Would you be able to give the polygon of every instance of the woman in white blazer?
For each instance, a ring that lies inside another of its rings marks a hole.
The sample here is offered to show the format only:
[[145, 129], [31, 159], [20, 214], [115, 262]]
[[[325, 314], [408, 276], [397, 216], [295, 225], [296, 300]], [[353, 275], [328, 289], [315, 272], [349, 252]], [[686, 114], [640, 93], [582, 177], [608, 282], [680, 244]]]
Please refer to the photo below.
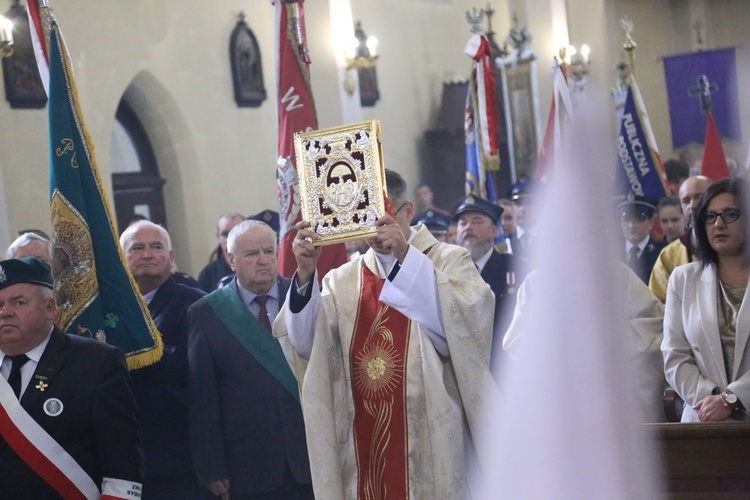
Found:
[[670, 276], [666, 302], [662, 348], [667, 381], [685, 402], [682, 418], [683, 422], [714, 422], [748, 418], [746, 407], [750, 408], [750, 353], [748, 343], [750, 332], [750, 303], [746, 292], [750, 274], [750, 263], [746, 247], [748, 216], [744, 214], [746, 185], [743, 179], [724, 179], [711, 185], [702, 197], [694, 216], [699, 261], [677, 267]]

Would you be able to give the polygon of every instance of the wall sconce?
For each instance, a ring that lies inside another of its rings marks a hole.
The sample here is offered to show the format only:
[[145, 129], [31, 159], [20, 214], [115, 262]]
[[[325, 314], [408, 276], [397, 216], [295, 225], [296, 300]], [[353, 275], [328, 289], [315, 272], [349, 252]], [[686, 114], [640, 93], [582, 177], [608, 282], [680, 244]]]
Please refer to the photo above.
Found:
[[583, 44], [578, 52], [575, 46], [570, 45], [559, 50], [559, 62], [569, 80], [569, 85], [571, 89], [581, 91], [585, 89], [590, 72], [590, 49], [588, 45]]
[[355, 69], [358, 73], [361, 105], [365, 107], [372, 107], [380, 98], [377, 80], [376, 70], [378, 39], [373, 36], [367, 37], [362, 28], [361, 21], [356, 21], [354, 37], [346, 45], [346, 69], [344, 83], [344, 88], [351, 96], [357, 88], [352, 73]]
[[12, 56], [14, 47], [13, 38], [13, 24], [11, 20], [5, 17], [0, 15], [0, 58]]

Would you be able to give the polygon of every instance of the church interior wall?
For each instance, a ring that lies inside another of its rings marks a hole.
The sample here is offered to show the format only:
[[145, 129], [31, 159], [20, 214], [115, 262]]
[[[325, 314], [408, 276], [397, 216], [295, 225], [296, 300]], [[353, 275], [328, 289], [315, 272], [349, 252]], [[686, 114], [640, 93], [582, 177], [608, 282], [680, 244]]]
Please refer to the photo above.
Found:
[[746, 82], [750, 82], [750, 32], [748, 28], [750, 21], [750, 5], [744, 0], [711, 0], [708, 4], [709, 8], [707, 12], [710, 29], [709, 34], [711, 43], [710, 48], [736, 47], [737, 80], [739, 96], [740, 119], [743, 141], [723, 141], [726, 154], [737, 160], [740, 166], [744, 166], [747, 158], [750, 141], [750, 88]]
[[[632, 18], [635, 26], [633, 37], [637, 41], [636, 58], [637, 80], [652, 124], [657, 145], [664, 159], [678, 157], [680, 152], [673, 149], [665, 78], [662, 57], [695, 50], [696, 31], [694, 25], [697, 20], [702, 24], [701, 35], [706, 50], [736, 46], [737, 81], [739, 94], [739, 106], [743, 141], [723, 139], [723, 146], [727, 157], [734, 158], [742, 167], [745, 163], [750, 139], [750, 90], [741, 82], [747, 82], [750, 77], [750, 51], [742, 47], [750, 47], [750, 35], [746, 28], [750, 18], [747, 1], [736, 0], [615, 0], [616, 24], [611, 26], [611, 33], [618, 38], [618, 52], [622, 53], [623, 32], [619, 26], [619, 20], [626, 15]], [[692, 161], [699, 165], [702, 154], [702, 144], [691, 144], [686, 148]]]
[[[154, 106], [153, 120], [146, 123], [157, 150], [165, 186], [166, 210], [180, 268], [197, 275], [214, 245], [215, 221], [222, 212], [237, 210], [247, 215], [278, 206], [274, 171], [277, 142], [273, 9], [266, 0], [183, 0], [178, 8], [149, 0], [109, 1], [67, 0], [51, 2], [70, 51], [83, 113], [96, 147], [96, 157], [107, 189], [111, 189], [109, 158], [112, 124], [119, 101], [128, 88], [141, 92], [146, 106]], [[350, 0], [353, 20], [361, 19], [366, 32], [379, 38], [378, 80], [382, 97], [375, 107], [361, 109], [361, 118], [381, 120], [386, 166], [401, 171], [412, 186], [422, 179], [418, 176], [423, 133], [435, 123], [444, 82], [469, 77], [470, 59], [462, 53], [470, 34], [464, 12], [481, 4], [468, 0]], [[606, 88], [614, 82], [613, 66], [620, 58], [623, 38], [618, 19], [627, 14], [635, 20], [638, 79], [663, 158], [673, 157], [662, 62], [657, 58], [690, 49], [694, 32], [689, 30], [696, 3], [692, 0], [493, 0], [493, 26], [499, 43], [507, 36], [513, 13], [518, 14], [520, 27], [529, 27], [538, 59], [540, 118], [546, 120], [551, 92], [550, 62], [556, 33], [568, 30], [572, 44], [592, 43], [592, 83]], [[3, 180], [0, 213], [8, 217], [0, 241], [5, 246], [19, 228], [37, 227], [48, 230], [48, 196], [47, 110], [12, 110], [4, 99], [0, 104], [0, 170]], [[334, 55], [341, 49], [333, 44], [330, 2], [307, 1], [306, 10], [313, 89], [320, 127], [342, 124], [341, 74]], [[229, 36], [242, 10], [260, 45], [267, 99], [259, 108], [240, 108], [234, 103], [228, 53]], [[705, 0], [708, 48], [730, 45], [750, 46], [745, 0]], [[740, 101], [744, 138], [750, 134], [750, 95], [740, 82]], [[738, 82], [749, 81], [750, 49], [737, 51]], [[728, 153], [744, 163], [748, 139], [739, 144], [725, 144]], [[555, 26], [553, 15], [563, 5], [565, 30]]]
[[662, 63], [658, 57], [675, 53], [673, 47], [676, 41], [673, 32], [672, 11], [669, 0], [617, 0], [615, 4], [615, 24], [609, 32], [616, 41], [616, 52], [609, 66], [608, 82], [614, 83], [616, 75], [614, 67], [619, 60], [628, 60], [622, 45], [625, 40], [625, 33], [619, 25], [620, 20], [626, 16], [633, 20], [634, 29], [632, 35], [637, 44], [635, 52], [635, 74], [654, 132], [655, 139], [660, 152], [664, 159], [672, 158], [670, 123], [666, 86]]

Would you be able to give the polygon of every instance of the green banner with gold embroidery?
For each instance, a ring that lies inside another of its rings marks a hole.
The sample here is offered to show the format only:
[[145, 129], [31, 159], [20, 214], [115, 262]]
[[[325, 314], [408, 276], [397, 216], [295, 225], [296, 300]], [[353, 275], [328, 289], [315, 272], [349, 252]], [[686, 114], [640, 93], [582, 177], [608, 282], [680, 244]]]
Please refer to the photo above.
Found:
[[67, 51], [56, 22], [52, 18], [49, 33], [49, 63], [50, 70], [49, 95], [50, 173], [54, 291], [60, 312], [59, 327], [70, 334], [95, 338], [121, 348], [126, 354], [129, 368], [134, 369], [154, 363], [160, 359], [163, 347], [161, 337], [150, 316], [147, 305], [139, 293], [127, 267], [119, 245], [113, 216], [98, 171], [92, 143], [85, 127]]

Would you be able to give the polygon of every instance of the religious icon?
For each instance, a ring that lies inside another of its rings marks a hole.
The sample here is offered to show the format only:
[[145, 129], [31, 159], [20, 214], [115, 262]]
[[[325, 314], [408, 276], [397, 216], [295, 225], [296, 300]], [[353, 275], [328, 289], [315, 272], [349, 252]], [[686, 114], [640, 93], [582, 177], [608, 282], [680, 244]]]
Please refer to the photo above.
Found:
[[302, 219], [312, 222], [312, 230], [321, 236], [320, 240], [315, 241], [315, 245], [323, 245], [367, 237], [377, 232], [374, 223], [385, 214], [384, 197], [387, 193], [384, 180], [379, 121], [370, 121], [346, 126], [295, 134], [295, 146], [302, 201]]
[[230, 53], [235, 99], [238, 106], [243, 107], [259, 107], [266, 98], [266, 92], [264, 87], [260, 49], [255, 36], [245, 21], [244, 13], [240, 13], [237, 24], [230, 37]]

